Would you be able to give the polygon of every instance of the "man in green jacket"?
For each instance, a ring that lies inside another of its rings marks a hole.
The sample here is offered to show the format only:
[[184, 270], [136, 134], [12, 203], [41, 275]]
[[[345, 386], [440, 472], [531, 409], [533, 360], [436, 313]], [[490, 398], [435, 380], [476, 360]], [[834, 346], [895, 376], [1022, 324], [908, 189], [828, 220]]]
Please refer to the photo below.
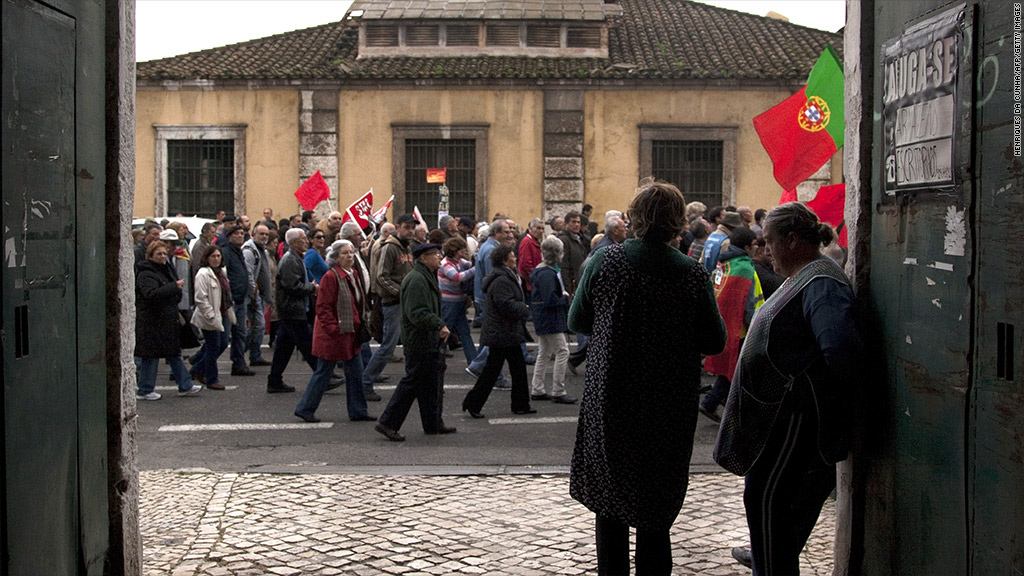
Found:
[[399, 384], [374, 429], [390, 440], [398, 443], [406, 438], [398, 432], [408, 414], [414, 400], [418, 402], [423, 429], [426, 434], [447, 434], [456, 432], [456, 427], [445, 427], [441, 412], [440, 345], [450, 334], [440, 315], [440, 293], [437, 276], [441, 261], [441, 245], [428, 243], [419, 245], [413, 250], [414, 266], [402, 281], [400, 290], [401, 332], [404, 349], [406, 374]]

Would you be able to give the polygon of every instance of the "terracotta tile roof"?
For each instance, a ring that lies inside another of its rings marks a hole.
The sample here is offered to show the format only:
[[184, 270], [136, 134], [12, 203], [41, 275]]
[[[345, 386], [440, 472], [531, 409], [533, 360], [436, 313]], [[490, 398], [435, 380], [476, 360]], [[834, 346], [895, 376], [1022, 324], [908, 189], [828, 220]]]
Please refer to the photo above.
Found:
[[458, 82], [475, 82], [519, 80], [533, 82], [542, 79], [601, 81], [658, 80], [746, 80], [803, 81], [827, 43], [842, 50], [842, 34], [820, 31], [784, 22], [685, 0], [620, 0], [622, 15], [610, 19], [609, 58], [549, 58], [520, 56], [414, 57], [377, 57], [358, 59], [358, 33], [355, 27], [338, 22], [227, 46], [137, 64], [137, 78], [141, 81], [182, 80], [278, 80], [393, 81], [424, 79]]
[[441, 19], [544, 19], [567, 20], [604, 20], [604, 0], [402, 0], [354, 0], [349, 11], [362, 11], [362, 18], [367, 20], [386, 19], [418, 19], [426, 17]]

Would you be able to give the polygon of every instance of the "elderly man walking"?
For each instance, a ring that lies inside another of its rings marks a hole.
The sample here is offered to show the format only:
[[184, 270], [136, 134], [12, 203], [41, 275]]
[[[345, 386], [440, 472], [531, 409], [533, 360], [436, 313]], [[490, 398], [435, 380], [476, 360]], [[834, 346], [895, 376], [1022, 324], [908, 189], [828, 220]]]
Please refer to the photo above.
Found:
[[299, 228], [291, 228], [284, 236], [290, 248], [280, 261], [276, 281], [276, 293], [279, 322], [279, 333], [275, 345], [273, 358], [267, 382], [267, 393], [295, 392], [295, 388], [284, 383], [283, 374], [297, 346], [303, 357], [312, 370], [316, 370], [316, 361], [312, 354], [312, 334], [307, 318], [311, 297], [317, 292], [318, 284], [310, 278], [303, 262], [303, 256], [308, 247], [307, 233]]
[[245, 307], [249, 324], [248, 343], [250, 366], [269, 366], [270, 362], [263, 359], [261, 349], [266, 323], [264, 315], [264, 308], [272, 296], [271, 278], [269, 257], [265, 248], [269, 235], [269, 229], [264, 223], [258, 223], [253, 229], [252, 237], [242, 245], [242, 253], [248, 276], [248, 287]]
[[423, 243], [414, 250], [415, 265], [403, 280], [400, 289], [400, 316], [402, 340], [405, 346], [406, 374], [399, 384], [374, 429], [392, 441], [400, 442], [406, 439], [399, 431], [414, 401], [418, 402], [423, 430], [427, 435], [455, 433], [457, 428], [446, 426], [442, 420], [440, 346], [450, 334], [440, 315], [441, 296], [436, 274], [441, 264], [441, 248], [439, 244]]

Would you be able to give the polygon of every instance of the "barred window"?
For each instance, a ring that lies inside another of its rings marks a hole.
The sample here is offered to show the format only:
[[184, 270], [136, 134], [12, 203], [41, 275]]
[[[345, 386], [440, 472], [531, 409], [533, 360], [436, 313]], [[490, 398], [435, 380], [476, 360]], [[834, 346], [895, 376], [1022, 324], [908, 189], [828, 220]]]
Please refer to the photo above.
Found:
[[428, 226], [436, 228], [439, 199], [439, 183], [426, 183], [426, 171], [432, 168], [447, 168], [446, 183], [449, 190], [448, 210], [451, 215], [477, 217], [487, 213], [488, 124], [430, 125], [392, 123], [392, 191], [395, 195], [394, 209], [396, 214], [412, 212], [414, 206], [418, 206]]
[[710, 207], [722, 204], [723, 145], [722, 141], [691, 141], [653, 140], [651, 152], [651, 172], [653, 176], [671, 183], [678, 187], [688, 202], [699, 201]]
[[411, 207], [418, 206], [429, 228], [437, 227], [438, 207], [438, 184], [427, 184], [426, 179], [427, 168], [447, 168], [446, 184], [449, 189], [449, 213], [459, 216], [476, 214], [476, 141], [472, 139], [410, 139], [405, 141], [405, 203], [407, 211], [411, 211]]
[[234, 177], [234, 154], [235, 142], [231, 140], [167, 140], [167, 214], [184, 214], [211, 217], [220, 209], [233, 211], [235, 186]]
[[735, 175], [737, 163], [737, 145], [738, 125], [688, 125], [642, 124], [638, 126], [640, 133], [640, 175], [645, 176], [651, 175], [676, 185], [684, 195], [687, 202], [699, 201], [710, 206], [733, 204], [736, 200]]

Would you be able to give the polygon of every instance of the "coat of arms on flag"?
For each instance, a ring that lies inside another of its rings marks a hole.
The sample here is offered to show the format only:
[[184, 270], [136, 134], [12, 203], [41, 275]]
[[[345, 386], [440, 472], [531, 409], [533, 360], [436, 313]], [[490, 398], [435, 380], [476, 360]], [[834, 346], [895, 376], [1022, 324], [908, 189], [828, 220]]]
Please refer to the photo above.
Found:
[[791, 190], [816, 172], [843, 144], [845, 124], [844, 119], [844, 80], [842, 68], [834, 49], [828, 45], [812, 69], [805, 87], [779, 104], [754, 118], [753, 123], [765, 149], [773, 162], [775, 178], [785, 190]]

